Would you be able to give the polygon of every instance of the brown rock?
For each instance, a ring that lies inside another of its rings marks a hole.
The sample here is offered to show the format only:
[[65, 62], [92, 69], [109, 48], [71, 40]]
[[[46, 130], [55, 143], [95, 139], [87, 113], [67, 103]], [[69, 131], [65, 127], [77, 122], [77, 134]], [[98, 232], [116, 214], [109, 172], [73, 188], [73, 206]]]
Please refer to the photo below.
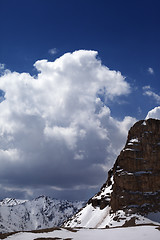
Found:
[[[118, 210], [123, 210], [127, 213], [128, 212], [136, 212], [144, 215], [150, 212], [160, 211], [160, 120], [149, 119], [147, 120], [142, 120], [138, 122], [130, 129], [125, 147], [121, 152], [116, 161], [113, 168], [109, 171], [108, 178], [107, 182], [103, 185], [100, 192], [91, 199], [89, 201], [94, 207], [99, 206], [101, 210], [108, 205], [112, 206], [110, 211], [115, 212]], [[104, 189], [110, 186], [112, 184], [112, 190], [110, 194], [104, 195], [103, 194]], [[111, 177], [113, 179], [111, 182]]]
[[147, 213], [151, 211], [156, 211], [160, 210], [160, 120], [150, 119], [146, 121], [139, 121], [130, 129], [125, 147], [121, 152], [116, 161], [113, 169], [114, 179], [113, 192], [111, 198], [111, 206], [113, 211], [121, 209], [126, 210], [131, 209], [137, 212], [143, 213]]

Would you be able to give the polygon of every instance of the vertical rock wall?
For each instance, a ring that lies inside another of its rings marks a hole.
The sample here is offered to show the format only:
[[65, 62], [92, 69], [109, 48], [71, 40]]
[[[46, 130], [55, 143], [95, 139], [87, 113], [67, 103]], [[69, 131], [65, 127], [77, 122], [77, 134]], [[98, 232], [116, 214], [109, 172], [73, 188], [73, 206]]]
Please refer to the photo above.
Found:
[[143, 120], [138, 122], [130, 129], [125, 147], [121, 152], [116, 161], [113, 169], [114, 179], [113, 190], [110, 203], [111, 207], [114, 212], [120, 209], [126, 210], [131, 209], [136, 212], [144, 214], [154, 211], [160, 211], [160, 120], [150, 119], [149, 120], [143, 121]]

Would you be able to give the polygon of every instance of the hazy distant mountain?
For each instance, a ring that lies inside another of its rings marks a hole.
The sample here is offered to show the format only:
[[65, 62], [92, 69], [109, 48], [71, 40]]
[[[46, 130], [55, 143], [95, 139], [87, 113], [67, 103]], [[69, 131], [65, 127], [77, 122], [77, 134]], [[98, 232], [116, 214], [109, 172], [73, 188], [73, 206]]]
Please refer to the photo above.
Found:
[[79, 210], [84, 204], [84, 202], [77, 201], [73, 202], [65, 200], [52, 199], [45, 196], [41, 196], [37, 198], [30, 201], [20, 200], [7, 198], [0, 201], [0, 232], [4, 233], [5, 232], [17, 231], [26, 230], [34, 230], [38, 229], [54, 227], [55, 226], [59, 226], [65, 221]]
[[102, 187], [99, 193], [98, 193], [88, 201], [87, 205], [70, 220], [64, 225], [68, 227], [76, 227], [99, 228], [104, 227], [127, 226], [132, 226], [138, 224], [143, 224], [150, 223], [153, 221], [160, 223], [160, 120], [149, 119], [144, 121], [142, 120], [138, 122], [130, 129], [125, 147], [121, 152], [116, 161], [113, 167], [108, 174], [108, 180]]

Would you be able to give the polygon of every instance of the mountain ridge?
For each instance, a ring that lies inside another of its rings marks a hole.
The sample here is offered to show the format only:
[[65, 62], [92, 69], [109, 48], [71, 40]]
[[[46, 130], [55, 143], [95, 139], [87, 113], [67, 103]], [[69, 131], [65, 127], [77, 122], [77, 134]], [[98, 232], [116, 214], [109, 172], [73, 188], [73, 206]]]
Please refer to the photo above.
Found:
[[21, 204], [28, 201], [29, 200], [24, 200], [12, 198], [5, 198], [1, 200], [0, 201], [0, 206], [14, 206], [20, 204]]
[[84, 205], [84, 201], [75, 201], [61, 200], [53, 199], [47, 196], [40, 196], [32, 200], [20, 200], [9, 198], [4, 199], [0, 201], [0, 232], [2, 233], [20, 231], [25, 231], [41, 229], [55, 227], [59, 226], [70, 217], [73, 215]]

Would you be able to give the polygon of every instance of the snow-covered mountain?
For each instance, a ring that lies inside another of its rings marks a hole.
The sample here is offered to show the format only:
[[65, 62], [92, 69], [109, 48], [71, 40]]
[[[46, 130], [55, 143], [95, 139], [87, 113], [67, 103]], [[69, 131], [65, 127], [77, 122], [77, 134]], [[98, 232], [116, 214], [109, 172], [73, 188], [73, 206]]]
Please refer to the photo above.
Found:
[[23, 200], [11, 198], [6, 198], [2, 200], [0, 200], [0, 206], [13, 206], [24, 203], [28, 200]]
[[37, 198], [30, 201], [11, 199], [7, 198], [0, 201], [0, 232], [4, 233], [6, 232], [19, 231], [26, 230], [26, 231], [30, 230], [34, 230], [54, 227], [59, 226], [65, 221], [79, 210], [84, 204], [84, 202], [77, 201], [73, 202], [66, 200], [60, 200], [52, 199], [45, 196], [41, 196]]

